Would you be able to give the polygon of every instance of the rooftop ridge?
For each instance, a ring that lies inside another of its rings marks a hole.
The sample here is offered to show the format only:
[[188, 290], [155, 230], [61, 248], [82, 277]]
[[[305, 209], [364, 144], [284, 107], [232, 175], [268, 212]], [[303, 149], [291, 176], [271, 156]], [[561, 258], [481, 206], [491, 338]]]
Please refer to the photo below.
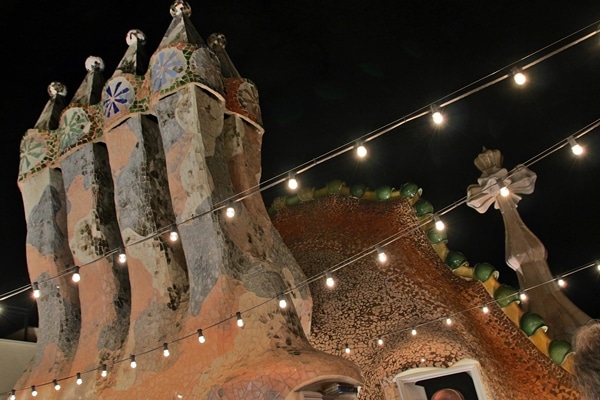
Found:
[[521, 301], [518, 290], [498, 281], [499, 271], [488, 262], [476, 263], [473, 267], [462, 252], [450, 249], [447, 245], [447, 235], [445, 231], [439, 231], [435, 229], [432, 217], [434, 210], [433, 205], [428, 201], [422, 198], [422, 188], [412, 182], [406, 182], [397, 189], [392, 186], [380, 186], [374, 190], [363, 184], [355, 184], [348, 186], [343, 180], [331, 180], [323, 188], [300, 188], [296, 194], [276, 197], [268, 209], [269, 214], [273, 217], [276, 213], [285, 208], [314, 200], [321, 197], [341, 195], [369, 201], [407, 200], [412, 207], [422, 229], [436, 253], [455, 275], [466, 280], [476, 280], [482, 283], [489, 295], [508, 317], [529, 339], [539, 350], [556, 364], [568, 372], [573, 373], [572, 356], [574, 352], [570, 342], [562, 339], [552, 339], [547, 333], [548, 328], [542, 316], [531, 312], [525, 312], [520, 306]]

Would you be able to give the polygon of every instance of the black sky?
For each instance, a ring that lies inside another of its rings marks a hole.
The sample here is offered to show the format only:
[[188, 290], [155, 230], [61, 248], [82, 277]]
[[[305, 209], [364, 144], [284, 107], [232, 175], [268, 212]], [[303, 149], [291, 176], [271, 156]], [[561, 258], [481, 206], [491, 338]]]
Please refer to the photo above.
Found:
[[[263, 179], [269, 179], [440, 100], [473, 83], [535, 59], [596, 29], [600, 20], [598, 1], [556, 2], [541, 1], [343, 1], [245, 1], [191, 2], [193, 24], [205, 39], [213, 32], [225, 33], [228, 41], [227, 51], [241, 75], [254, 81], [258, 87], [265, 129], [263, 148]], [[502, 150], [506, 169], [529, 160], [600, 117], [600, 34], [541, 62], [527, 71], [530, 83], [517, 89], [506, 79], [445, 108], [448, 122], [441, 130], [433, 127], [428, 118], [420, 118], [398, 128], [369, 143], [369, 160], [358, 163], [349, 153], [325, 163], [300, 176], [303, 186], [321, 187], [334, 178], [376, 187], [414, 182], [423, 188], [423, 196], [439, 210], [461, 199], [480, 174], [472, 162], [483, 147]], [[168, 1], [70, 1], [27, 3], [6, 0], [0, 18], [5, 69], [0, 124], [2, 136], [2, 182], [4, 186], [1, 250], [5, 256], [0, 269], [0, 290], [2, 294], [29, 283], [25, 260], [25, 223], [21, 196], [17, 186], [20, 141], [26, 130], [34, 126], [48, 98], [46, 87], [54, 80], [64, 82], [72, 96], [86, 74], [84, 62], [91, 55], [103, 57], [106, 65], [105, 76], [109, 78], [126, 50], [125, 35], [133, 27], [146, 33], [148, 53], [153, 53], [171, 21]], [[597, 130], [579, 140], [587, 148], [586, 156], [576, 160], [566, 147], [529, 167], [538, 175], [535, 192], [518, 203], [523, 222], [545, 243], [552, 272], [558, 275], [599, 259], [598, 247], [600, 147]], [[464, 205], [447, 214], [449, 249], [463, 252], [472, 264], [489, 261], [501, 271], [500, 281], [517, 286], [515, 274], [504, 265], [504, 229], [499, 211], [492, 209], [482, 215]], [[590, 269], [572, 276], [565, 293], [590, 316], [600, 318], [597, 271]], [[24, 313], [6, 312], [0, 315], [0, 336], [24, 323]], [[32, 305], [28, 295], [22, 295], [3, 303], [27, 309]], [[278, 187], [263, 194], [267, 205], [286, 190]]]

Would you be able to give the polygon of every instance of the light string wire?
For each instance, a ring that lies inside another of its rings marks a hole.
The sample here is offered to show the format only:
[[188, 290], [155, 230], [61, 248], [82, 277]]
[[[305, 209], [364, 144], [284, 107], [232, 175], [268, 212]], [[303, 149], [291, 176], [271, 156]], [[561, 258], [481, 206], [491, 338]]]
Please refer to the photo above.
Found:
[[444, 322], [448, 318], [452, 319], [453, 318], [474, 310], [481, 310], [482, 308], [497, 305], [499, 301], [508, 300], [519, 294], [524, 294], [536, 288], [541, 287], [556, 282], [560, 279], [583, 271], [593, 267], [599, 268], [599, 261], [593, 261], [572, 269], [548, 280], [522, 289], [515, 293], [508, 294], [497, 298], [491, 297], [490, 300], [483, 302], [475, 306], [464, 309], [460, 311], [448, 314], [442, 317], [431, 319], [402, 328], [402, 329], [390, 331], [379, 335], [375, 338], [371, 338], [371, 341], [395, 335], [413, 330], [426, 326], [440, 322]]
[[[216, 203], [208, 210], [191, 216], [179, 222], [161, 228], [145, 237], [129, 243], [123, 247], [133, 246], [153, 239], [163, 234], [173, 227], [181, 225], [206, 215], [223, 209], [233, 203], [238, 202], [255, 194], [260, 193], [285, 181], [291, 172], [298, 174], [302, 173], [316, 166], [354, 149], [357, 141], [365, 143], [375, 139], [409, 122], [429, 114], [430, 110], [428, 105], [384, 126], [364, 135], [353, 141], [338, 147], [296, 167], [258, 184]], [[588, 29], [595, 25], [597, 29], [542, 56], [521, 67], [521, 69], [527, 69], [551, 57], [592, 37], [600, 32], [599, 20], [540, 49], [501, 69], [487, 75], [437, 100], [442, 101], [453, 95], [461, 92], [495, 75], [504, 70], [536, 55]], [[507, 78], [510, 74], [503, 75], [442, 103], [440, 107], [446, 106], [482, 90]], [[71, 273], [78, 267], [83, 267], [94, 263], [100, 259], [114, 255], [124, 248], [117, 248], [109, 251], [96, 259], [65, 269], [59, 274], [37, 282], [39, 284], [47, 282]], [[31, 284], [0, 295], [0, 302], [33, 288]]]
[[[466, 204], [466, 197], [454, 202], [450, 205], [412, 225], [407, 227], [371, 246], [328, 268], [323, 272], [313, 276], [279, 293], [274, 297], [269, 298], [250, 307], [239, 311], [240, 316], [280, 298], [279, 295], [287, 295], [332, 273], [340, 270], [392, 243], [406, 236], [419, 229], [423, 229], [434, 221], [433, 215], [444, 215], [461, 205]], [[443, 321], [449, 318], [451, 319], [471, 311], [496, 304], [500, 300], [509, 299], [515, 295], [510, 294], [496, 299], [492, 298], [488, 301], [472, 307], [448, 314], [443, 317], [431, 319], [402, 328], [380, 334], [376, 338], [371, 338], [368, 342], [381, 340], [405, 332]], [[544, 150], [509, 172], [508, 176], [522, 166], [528, 167], [540, 161], [569, 144], [568, 139], [563, 139], [549, 148]], [[552, 283], [558, 280], [596, 266], [600, 269], [600, 261], [594, 261], [560, 274], [556, 277], [526, 288], [522, 288], [519, 292], [523, 293], [544, 285]], [[168, 342], [164, 342], [160, 345], [135, 354], [136, 357], [141, 356], [163, 349], [163, 345], [177, 343], [198, 334], [197, 330]], [[591, 132], [600, 125], [600, 118], [568, 137], [575, 137], [579, 138]], [[131, 359], [129, 357], [115, 360], [110, 363], [104, 363], [99, 367], [78, 372], [82, 375], [97, 371], [104, 365], [111, 367]], [[198, 330], [205, 331], [214, 328], [238, 316], [233, 314]], [[53, 380], [34, 386], [38, 388], [54, 384]], [[54, 380], [60, 382], [76, 377], [76, 374]], [[481, 194], [484, 189], [480, 187], [478, 192], [473, 195]], [[18, 391], [27, 390], [30, 388], [22, 388]]]
[[[310, 161], [267, 180], [262, 184], [256, 185], [215, 204], [211, 209], [177, 223], [169, 225], [159, 229], [154, 233], [135, 242], [128, 243], [126, 247], [138, 244], [154, 238], [166, 232], [173, 227], [222, 209], [233, 202], [237, 202], [257, 193], [261, 192], [287, 180], [290, 172], [301, 173], [313, 167], [347, 152], [355, 148], [356, 140], [328, 152]], [[427, 106], [358, 138], [364, 143], [379, 137], [400, 126], [430, 113]], [[363, 250], [352, 257], [330, 268], [325, 272], [335, 272], [376, 251], [378, 246], [385, 246], [402, 237], [402, 231], [383, 241], [376, 246]], [[549, 53], [521, 67], [523, 71], [563, 51], [596, 35], [600, 30], [596, 30]], [[439, 107], [444, 107], [493, 85], [507, 78], [511, 74], [505, 74], [493, 80], [468, 91], [448, 101], [441, 103]], [[568, 144], [568, 139], [560, 142], [529, 160], [522, 165], [530, 165], [548, 156]], [[516, 62], [509, 65], [509, 67], [575, 35], [599, 23], [595, 22], [527, 56]], [[33, 285], [29, 284], [5, 293], [0, 296], [0, 302], [31, 289]], [[600, 120], [596, 120], [578, 133], [570, 136], [578, 138], [588, 133], [600, 125]], [[443, 215], [458, 207], [466, 202], [466, 197], [442, 209], [437, 215]], [[470, 87], [496, 74], [502, 70], [498, 70], [440, 99], [441, 100]], [[306, 280], [295, 287], [282, 292], [285, 294], [315, 281], [324, 275], [320, 274]], [[97, 259], [78, 265], [82, 267], [94, 263], [99, 260], [115, 254], [123, 248], [115, 248]], [[79, 266], [72, 266], [55, 276], [36, 283], [43, 283], [67, 275]], [[432, 218], [410, 228], [405, 235], [431, 222]], [[278, 298], [274, 297], [243, 311], [247, 312]], [[207, 327], [206, 329], [219, 325], [235, 317], [232, 315]], [[195, 335], [195, 331], [170, 343], [177, 342]], [[163, 347], [159, 346], [148, 350], [137, 355], [143, 355]], [[596, 264], [593, 263], [571, 273], [575, 273], [582, 269], [586, 269]], [[114, 361], [111, 365], [128, 360], [125, 359]], [[76, 376], [73, 375], [56, 381], [60, 381]], [[81, 373], [99, 370], [95, 368]], [[53, 382], [49, 382], [38, 386], [43, 386]], [[557, 277], [549, 282], [556, 281]]]
[[[377, 129], [365, 134], [354, 140], [338, 147], [298, 166], [266, 180], [262, 183], [244, 190], [218, 204], [222, 207], [218, 207], [215, 211], [226, 206], [228, 202], [236, 202], [248, 197], [258, 191], [263, 191], [286, 181], [290, 173], [300, 174], [320, 164], [354, 149], [357, 142], [365, 143], [375, 139], [407, 123], [429, 114], [431, 106], [440, 103], [438, 107], [444, 107], [469, 96], [508, 78], [512, 74], [504, 74], [499, 77], [463, 93], [461, 93], [477, 84], [519, 64], [525, 60], [529, 59], [536, 55], [561, 43], [574, 36], [595, 26], [595, 30], [540, 57], [519, 68], [522, 70], [526, 70], [592, 37], [600, 32], [599, 20], [572, 33], [536, 51], [465, 86], [437, 100]], [[451, 100], [443, 101], [453, 95], [458, 95]]]

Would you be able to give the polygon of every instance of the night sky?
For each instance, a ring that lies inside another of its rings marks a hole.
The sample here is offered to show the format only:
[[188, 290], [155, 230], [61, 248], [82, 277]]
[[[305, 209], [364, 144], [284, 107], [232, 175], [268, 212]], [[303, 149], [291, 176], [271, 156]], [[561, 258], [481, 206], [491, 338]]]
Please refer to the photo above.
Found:
[[[433, 1], [335, 1], [192, 1], [192, 22], [204, 39], [216, 31], [227, 36], [227, 52], [242, 76], [251, 79], [258, 87], [265, 130], [262, 155], [263, 181], [282, 174], [394, 122], [454, 98], [544, 56], [600, 27], [600, 8], [597, 1], [550, 2], [546, 1]], [[502, 150], [507, 170], [533, 159], [600, 118], [600, 33], [527, 69], [528, 83], [518, 88], [508, 78], [444, 107], [447, 122], [441, 127], [434, 126], [428, 116], [413, 120], [368, 143], [368, 160], [357, 161], [350, 152], [321, 164], [299, 176], [302, 187], [322, 187], [332, 179], [342, 179], [348, 184], [363, 183], [372, 188], [388, 185], [397, 188], [409, 181], [423, 188], [423, 197], [440, 210], [462, 200], [481, 173], [472, 162], [483, 148]], [[0, 18], [5, 78], [0, 121], [3, 189], [0, 295], [30, 283], [25, 260], [26, 227], [21, 195], [17, 185], [20, 141], [26, 131], [34, 126], [48, 99], [47, 85], [54, 80], [66, 84], [70, 98], [87, 74], [84, 66], [87, 56], [101, 56], [106, 64], [105, 75], [108, 79], [127, 49], [125, 37], [130, 29], [139, 29], [147, 35], [147, 52], [152, 55], [171, 21], [168, 1], [73, 1], [26, 3], [6, 0]], [[600, 153], [599, 128], [577, 140], [587, 149], [583, 157], [576, 159], [566, 146], [529, 166], [538, 175], [534, 193], [523, 197], [518, 208], [524, 222], [546, 245], [551, 272], [557, 276], [599, 260], [598, 244]], [[518, 287], [515, 273], [504, 263], [504, 228], [500, 212], [492, 207], [483, 215], [463, 204], [443, 216], [448, 228], [448, 248], [463, 252], [472, 264], [490, 261], [500, 272], [499, 281]], [[565, 294], [593, 318], [600, 318], [599, 293], [600, 273], [593, 267], [569, 276]], [[4, 309], [0, 315], [0, 338], [36, 319], [30, 291], [2, 302]], [[283, 184], [262, 193], [267, 207], [275, 197], [289, 193]]]

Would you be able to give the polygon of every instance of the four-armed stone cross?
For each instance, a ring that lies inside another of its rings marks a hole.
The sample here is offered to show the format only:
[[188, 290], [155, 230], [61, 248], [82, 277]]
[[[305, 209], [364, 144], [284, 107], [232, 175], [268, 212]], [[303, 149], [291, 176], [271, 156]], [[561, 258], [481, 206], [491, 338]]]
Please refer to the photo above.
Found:
[[482, 173], [476, 185], [470, 185], [467, 190], [467, 205], [484, 214], [492, 204], [502, 213], [505, 229], [505, 261], [516, 272], [521, 290], [526, 292], [528, 300], [524, 307], [527, 311], [539, 314], [545, 321], [549, 329], [549, 335], [557, 339], [570, 340], [576, 329], [589, 321], [590, 317], [573, 304], [563, 293], [555, 281], [546, 261], [547, 251], [538, 237], [529, 230], [522, 220], [517, 210], [517, 204], [521, 199], [520, 194], [529, 194], [533, 193], [537, 175], [523, 165], [518, 165], [509, 173], [502, 165], [503, 158], [499, 150], [484, 149], [473, 162]]

